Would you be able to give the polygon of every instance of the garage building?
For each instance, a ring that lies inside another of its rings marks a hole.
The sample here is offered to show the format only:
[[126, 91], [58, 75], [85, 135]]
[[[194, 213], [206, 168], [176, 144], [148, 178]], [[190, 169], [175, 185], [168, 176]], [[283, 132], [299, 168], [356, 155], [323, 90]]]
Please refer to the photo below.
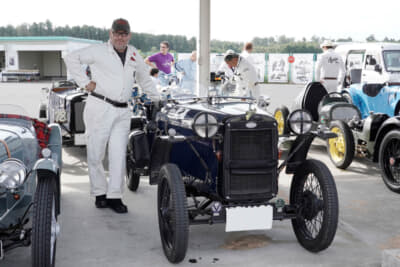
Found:
[[2, 81], [12, 78], [18, 79], [17, 76], [23, 77], [28, 79], [33, 78], [29, 75], [35, 76], [35, 78], [44, 79], [67, 78], [67, 72], [65, 64], [62, 59], [70, 52], [97, 43], [103, 43], [100, 41], [61, 36], [39, 37], [0, 37], [0, 69], [2, 72]]

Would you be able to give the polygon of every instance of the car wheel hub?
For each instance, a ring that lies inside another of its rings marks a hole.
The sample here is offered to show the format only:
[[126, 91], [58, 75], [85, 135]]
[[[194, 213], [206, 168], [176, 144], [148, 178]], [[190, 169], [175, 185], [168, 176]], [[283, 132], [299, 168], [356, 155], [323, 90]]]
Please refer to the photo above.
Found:
[[333, 127], [331, 130], [332, 132], [337, 134], [337, 137], [335, 138], [331, 138], [329, 141], [329, 148], [331, 156], [333, 159], [333, 160], [337, 162], [343, 160], [346, 149], [344, 138], [342, 131], [337, 127]]

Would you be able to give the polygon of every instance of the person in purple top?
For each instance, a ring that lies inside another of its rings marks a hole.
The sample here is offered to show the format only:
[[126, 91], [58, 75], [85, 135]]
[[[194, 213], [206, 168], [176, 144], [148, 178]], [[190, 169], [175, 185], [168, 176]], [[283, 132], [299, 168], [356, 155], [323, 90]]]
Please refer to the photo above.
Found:
[[169, 43], [166, 41], [164, 41], [160, 43], [160, 52], [146, 58], [145, 61], [151, 68], [155, 68], [159, 69], [159, 76], [161, 86], [167, 86], [169, 81], [169, 77], [171, 74], [171, 67], [174, 63], [174, 58], [169, 52], [168, 54], [169, 48]]

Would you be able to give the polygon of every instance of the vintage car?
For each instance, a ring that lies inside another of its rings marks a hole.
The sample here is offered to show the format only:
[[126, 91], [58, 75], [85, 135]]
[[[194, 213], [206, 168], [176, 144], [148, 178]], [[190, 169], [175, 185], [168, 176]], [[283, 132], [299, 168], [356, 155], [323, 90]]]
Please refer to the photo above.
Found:
[[[328, 93], [324, 86], [318, 82], [313, 82], [306, 85], [304, 89], [299, 94], [293, 103], [292, 110], [299, 109], [304, 109], [310, 112], [313, 122], [313, 129], [323, 126], [328, 128], [338, 136], [327, 140], [327, 149], [331, 160], [335, 166], [342, 169], [346, 169], [351, 163], [354, 157], [355, 150], [354, 139], [348, 122], [355, 120], [360, 120], [361, 116], [357, 107], [350, 103], [346, 97], [339, 93]], [[274, 116], [278, 123], [278, 131], [279, 135], [287, 135], [289, 131], [287, 120], [289, 113], [289, 109], [285, 106], [281, 106], [274, 111]]]
[[[310, 144], [316, 136], [326, 139], [336, 135], [322, 130], [311, 131], [312, 117], [307, 111], [299, 110], [292, 112], [288, 119], [290, 129], [298, 136], [294, 139], [278, 138], [277, 122], [271, 115], [258, 105], [255, 99], [243, 97], [217, 96], [172, 98], [157, 112], [148, 112], [152, 116], [145, 119], [137, 117], [129, 138], [127, 158], [127, 167], [135, 176], [128, 177], [127, 183], [137, 184], [141, 175], [149, 175], [150, 184], [158, 185], [157, 202], [160, 235], [164, 253], [170, 262], [175, 263], [182, 261], [186, 254], [188, 243], [189, 225], [203, 224], [226, 223], [225, 231], [239, 231], [271, 228], [273, 220], [291, 219], [295, 234], [300, 244], [309, 251], [318, 252], [329, 247], [335, 236], [338, 220], [338, 199], [335, 182], [328, 168], [320, 161], [306, 158]], [[284, 170], [293, 175], [289, 204], [278, 197], [278, 176]], [[155, 107], [149, 104], [149, 111]]]
[[384, 113], [390, 116], [399, 115], [400, 107], [400, 44], [388, 43], [356, 43], [354, 44], [340, 45], [334, 50], [342, 56], [345, 63], [347, 75], [344, 84], [344, 91], [356, 106], [359, 108], [363, 118], [367, 117], [371, 111], [377, 113]]
[[[370, 112], [367, 117], [362, 118], [361, 114], [355, 106], [349, 103], [349, 99], [345, 93], [334, 93], [328, 94], [320, 84], [314, 83], [307, 87], [304, 93], [300, 94], [298, 100], [295, 105], [299, 105], [303, 108], [311, 112], [315, 125], [325, 125], [338, 136], [327, 141], [328, 153], [333, 163], [339, 168], [345, 169], [350, 165], [355, 155], [359, 157], [367, 158], [375, 162], [379, 162], [382, 177], [385, 184], [389, 189], [400, 194], [400, 116], [389, 117], [387, 114]], [[281, 129], [283, 135], [287, 127], [285, 117], [288, 111], [287, 107], [281, 107], [275, 111], [275, 116], [278, 122], [278, 129]]]
[[69, 80], [69, 81], [64, 80], [60, 81], [54, 82], [50, 88], [43, 88], [42, 91], [43, 95], [41, 104], [39, 110], [39, 118], [49, 123], [56, 123], [60, 125], [62, 132], [63, 140], [63, 144], [66, 145], [82, 146], [86, 145], [85, 132], [85, 127], [83, 119], [83, 112], [86, 101], [88, 95], [86, 91], [82, 90], [74, 81]]
[[60, 213], [60, 178], [62, 166], [61, 152], [62, 148], [60, 127], [56, 124], [47, 125], [44, 123], [26, 116], [22, 108], [9, 105], [0, 105], [0, 263], [9, 250], [19, 247], [31, 245], [32, 267], [50, 267], [55, 265], [56, 243], [60, 228], [57, 218]]

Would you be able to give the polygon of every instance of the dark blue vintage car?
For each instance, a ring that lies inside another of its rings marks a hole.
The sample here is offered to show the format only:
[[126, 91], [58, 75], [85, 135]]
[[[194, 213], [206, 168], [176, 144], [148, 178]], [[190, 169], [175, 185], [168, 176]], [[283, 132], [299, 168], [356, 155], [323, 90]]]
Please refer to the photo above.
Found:
[[[156, 113], [151, 102], [145, 106], [147, 116], [132, 118], [132, 131], [129, 138], [127, 158], [127, 183], [130, 190], [136, 191], [141, 175], [149, 175], [151, 185], [158, 185], [158, 213], [160, 234], [164, 252], [169, 261], [174, 263], [182, 261], [185, 257], [188, 244], [189, 225], [222, 223], [226, 223], [226, 231], [236, 231], [260, 229], [271, 229], [273, 220], [291, 219], [295, 234], [301, 245], [309, 251], [316, 252], [326, 249], [334, 239], [338, 220], [338, 199], [335, 182], [328, 168], [320, 161], [306, 158], [310, 144], [316, 136], [326, 139], [336, 135], [321, 131], [311, 131], [312, 117], [307, 111], [297, 110], [290, 114], [288, 120], [290, 128], [297, 136], [293, 139], [282, 138], [279, 140], [276, 120], [260, 106], [265, 106], [265, 102], [245, 97], [213, 96], [201, 98], [194, 97], [182, 99], [174, 98], [170, 100]], [[284, 170], [293, 176], [290, 192], [290, 204], [277, 198], [279, 173]]]
[[62, 163], [61, 152], [61, 133], [60, 128], [57, 124], [47, 125], [37, 120], [27, 117], [22, 108], [9, 105], [0, 105], [0, 264], [6, 253], [10, 250], [18, 247], [31, 245], [32, 267], [50, 267], [55, 265], [56, 243], [60, 228], [57, 219], [60, 212], [60, 179]]

